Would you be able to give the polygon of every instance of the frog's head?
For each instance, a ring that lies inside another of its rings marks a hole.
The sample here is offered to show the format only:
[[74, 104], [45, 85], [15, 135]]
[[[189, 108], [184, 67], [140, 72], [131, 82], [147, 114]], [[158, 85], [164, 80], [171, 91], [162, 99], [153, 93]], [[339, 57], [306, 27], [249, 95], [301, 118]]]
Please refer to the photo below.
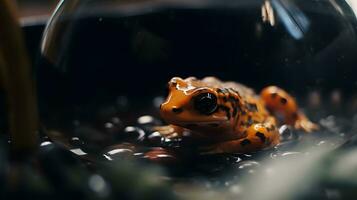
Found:
[[169, 92], [167, 99], [160, 107], [160, 112], [162, 117], [167, 123], [191, 129], [198, 129], [202, 128], [223, 126], [228, 120], [226, 113], [219, 106], [224, 102], [219, 97], [217, 93], [217, 89], [209, 86], [193, 77], [190, 77], [186, 79], [175, 77], [168, 82]]

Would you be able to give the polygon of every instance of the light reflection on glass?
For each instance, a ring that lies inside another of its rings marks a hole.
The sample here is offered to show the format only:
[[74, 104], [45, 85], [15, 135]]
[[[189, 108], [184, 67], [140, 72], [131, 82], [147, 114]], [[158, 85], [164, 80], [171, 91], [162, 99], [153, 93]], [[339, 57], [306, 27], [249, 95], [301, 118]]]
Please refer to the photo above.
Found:
[[270, 3], [270, 1], [265, 1], [264, 4], [263, 4], [261, 9], [263, 22], [270, 23], [271, 26], [274, 26], [275, 24], [275, 16], [274, 11]]
[[310, 24], [309, 20], [307, 18], [303, 12], [295, 5], [291, 2], [286, 1], [282, 0], [271, 0], [271, 4], [273, 8], [276, 12], [279, 18], [291, 36], [295, 39], [299, 40], [303, 38], [304, 34], [308, 31]]
[[353, 11], [357, 19], [357, 1], [355, 0], [346, 0], [347, 4], [349, 4], [349, 5]]

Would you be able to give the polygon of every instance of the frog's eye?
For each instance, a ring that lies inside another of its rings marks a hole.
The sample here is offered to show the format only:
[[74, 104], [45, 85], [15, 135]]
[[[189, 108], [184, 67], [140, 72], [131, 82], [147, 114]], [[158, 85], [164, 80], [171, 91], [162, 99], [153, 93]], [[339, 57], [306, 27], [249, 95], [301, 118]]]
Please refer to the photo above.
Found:
[[202, 93], [194, 97], [194, 108], [202, 114], [208, 115], [214, 113], [217, 108], [217, 98], [214, 94], [206, 92], [204, 93]]

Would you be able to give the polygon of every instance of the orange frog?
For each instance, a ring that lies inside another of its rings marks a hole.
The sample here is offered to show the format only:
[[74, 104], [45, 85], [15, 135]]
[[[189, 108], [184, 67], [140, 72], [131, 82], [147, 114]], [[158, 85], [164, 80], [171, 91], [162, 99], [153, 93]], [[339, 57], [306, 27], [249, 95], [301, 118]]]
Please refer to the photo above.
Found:
[[288, 124], [298, 129], [308, 132], [319, 129], [317, 125], [313, 123], [299, 110], [295, 100], [285, 91], [275, 86], [271, 86], [264, 88], [259, 96], [251, 89], [241, 84], [233, 82], [223, 82], [214, 77], [207, 77], [201, 80], [191, 77], [184, 79], [176, 77], [170, 80], [168, 84], [169, 90], [169, 94], [166, 100], [160, 107], [160, 113], [162, 117], [169, 125], [154, 128], [162, 135], [169, 138], [176, 137], [180, 137], [184, 134], [189, 134], [194, 138], [200, 141], [204, 141], [201, 148], [207, 153], [229, 153], [233, 152], [242, 153], [255, 151], [274, 146], [279, 143], [278, 121], [277, 117], [281, 118], [282, 123]]

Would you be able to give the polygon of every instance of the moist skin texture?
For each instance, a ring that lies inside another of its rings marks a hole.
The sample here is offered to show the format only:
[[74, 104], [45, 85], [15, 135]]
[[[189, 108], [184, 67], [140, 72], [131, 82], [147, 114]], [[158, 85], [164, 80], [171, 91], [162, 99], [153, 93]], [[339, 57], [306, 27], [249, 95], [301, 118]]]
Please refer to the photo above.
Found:
[[163, 119], [170, 125], [166, 126], [154, 127], [157, 131], [166, 138], [181, 137], [185, 134], [190, 135], [197, 140], [202, 141], [201, 150], [206, 153], [243, 153], [255, 151], [274, 146], [279, 143], [278, 123], [277, 116], [282, 123], [292, 125], [294, 128], [309, 132], [319, 129], [317, 125], [313, 123], [299, 110], [295, 99], [282, 89], [275, 86], [268, 86], [261, 91], [260, 95], [256, 94], [253, 90], [241, 84], [234, 82], [224, 82], [214, 77], [206, 77], [200, 80], [194, 77], [189, 77], [185, 79], [174, 77], [168, 82], [169, 94], [166, 100], [160, 107], [160, 113]]

